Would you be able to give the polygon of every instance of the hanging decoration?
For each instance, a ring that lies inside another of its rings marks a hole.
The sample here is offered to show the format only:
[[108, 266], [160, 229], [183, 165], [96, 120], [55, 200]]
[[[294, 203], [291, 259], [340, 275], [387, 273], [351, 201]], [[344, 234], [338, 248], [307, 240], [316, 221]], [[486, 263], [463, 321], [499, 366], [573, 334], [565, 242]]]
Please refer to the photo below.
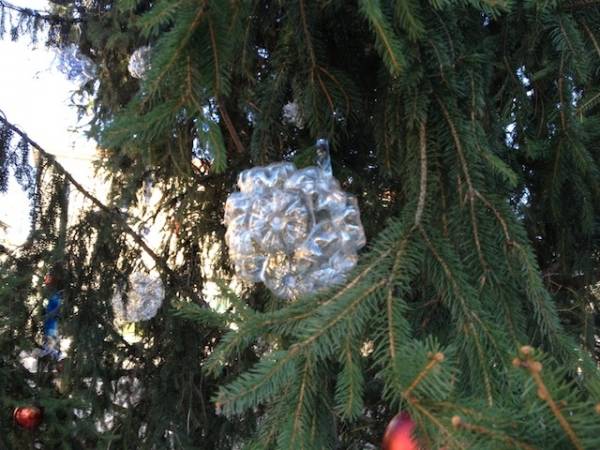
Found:
[[149, 320], [154, 317], [164, 300], [165, 292], [163, 284], [160, 278], [151, 276], [140, 272], [135, 272], [130, 276], [129, 285], [129, 289], [125, 294], [121, 288], [116, 291], [112, 299], [113, 310], [116, 318], [121, 321], [126, 322], [136, 322]]
[[284, 123], [292, 125], [299, 129], [304, 129], [305, 121], [302, 114], [298, 103], [294, 101], [285, 104], [282, 109], [282, 118]]
[[44, 278], [44, 284], [49, 292], [49, 296], [44, 305], [43, 324], [44, 339], [42, 348], [36, 356], [41, 357], [49, 356], [55, 360], [59, 360], [61, 355], [60, 350], [60, 342], [58, 322], [60, 312], [63, 302], [63, 282], [61, 272], [57, 265], [53, 270], [47, 273]]
[[317, 166], [298, 169], [291, 163], [282, 162], [243, 171], [239, 176], [237, 185], [241, 191], [230, 194], [225, 205], [226, 242], [237, 273], [243, 279], [250, 282], [262, 282], [277, 296], [291, 300], [343, 282], [347, 274], [357, 263], [357, 252], [366, 242], [356, 198], [342, 190], [339, 183], [332, 175], [327, 141], [320, 139], [317, 143]]
[[95, 78], [97, 70], [96, 65], [90, 58], [82, 54], [77, 45], [70, 45], [59, 50], [57, 67], [59, 71], [66, 75], [69, 80], [78, 80], [83, 84], [90, 80]]
[[407, 412], [401, 412], [392, 419], [388, 425], [385, 432], [382, 446], [383, 450], [419, 450], [420, 448], [413, 435], [415, 424]]
[[146, 73], [150, 66], [149, 61], [151, 46], [144, 46], [137, 49], [131, 54], [128, 65], [128, 70], [131, 76], [138, 79], [143, 79]]
[[13, 418], [16, 424], [23, 428], [30, 430], [34, 430], [38, 428], [41, 423], [43, 419], [43, 413], [42, 409], [36, 406], [30, 405], [15, 408], [13, 414]]

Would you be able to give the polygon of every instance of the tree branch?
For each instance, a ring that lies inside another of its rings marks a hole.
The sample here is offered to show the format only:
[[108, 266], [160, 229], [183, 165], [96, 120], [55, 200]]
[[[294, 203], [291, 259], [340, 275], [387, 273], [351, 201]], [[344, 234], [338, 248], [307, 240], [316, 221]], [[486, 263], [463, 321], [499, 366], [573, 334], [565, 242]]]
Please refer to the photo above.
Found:
[[426, 129], [426, 124], [424, 121], [421, 125], [419, 132], [420, 150], [420, 189], [417, 207], [415, 217], [415, 225], [419, 225], [421, 220], [425, 205], [427, 185], [427, 152]]
[[[86, 189], [56, 160], [55, 156], [49, 153], [38, 144], [27, 136], [27, 134], [0, 115], [0, 121], [7, 127], [16, 133], [33, 147], [67, 179], [72, 186], [73, 186], [94, 205], [109, 216], [113, 221], [117, 225], [127, 234], [132, 238], [134, 242], [146, 252], [163, 272], [169, 275], [174, 282], [178, 280], [178, 276], [168, 265], [165, 260], [158, 255], [153, 251], [139, 234], [134, 231], [120, 212], [106, 205]], [[177, 283], [195, 301], [203, 305], [207, 306], [206, 302], [199, 297], [192, 289], [184, 285]]]
[[39, 11], [28, 8], [20, 7], [7, 2], [3, 0], [0, 0], [0, 8], [5, 8], [9, 10], [14, 11], [22, 15], [32, 18], [42, 20], [49, 23], [56, 24], [61, 22], [66, 23], [80, 23], [86, 21], [82, 18], [76, 18], [64, 17], [57, 14], [44, 14]]

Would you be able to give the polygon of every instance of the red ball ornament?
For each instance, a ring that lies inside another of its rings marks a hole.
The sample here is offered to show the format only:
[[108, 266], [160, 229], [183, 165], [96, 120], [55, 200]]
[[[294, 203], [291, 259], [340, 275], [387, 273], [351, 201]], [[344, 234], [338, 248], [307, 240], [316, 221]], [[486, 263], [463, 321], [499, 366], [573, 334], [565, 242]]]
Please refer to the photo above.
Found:
[[385, 432], [383, 440], [383, 450], [419, 450], [419, 447], [413, 435], [415, 424], [407, 412], [402, 412], [394, 417], [388, 425]]
[[20, 426], [26, 429], [30, 430], [34, 430], [41, 424], [43, 416], [43, 412], [39, 407], [35, 406], [27, 406], [23, 407], [19, 407], [15, 408], [13, 415], [15, 422]]

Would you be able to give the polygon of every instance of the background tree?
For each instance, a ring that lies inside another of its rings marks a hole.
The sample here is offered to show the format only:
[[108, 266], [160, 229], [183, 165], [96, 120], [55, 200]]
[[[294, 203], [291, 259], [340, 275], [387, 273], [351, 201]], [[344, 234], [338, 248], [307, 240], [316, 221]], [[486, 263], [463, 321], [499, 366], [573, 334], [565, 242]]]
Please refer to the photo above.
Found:
[[[50, 412], [43, 433], [33, 437], [48, 446], [139, 448], [370, 448], [378, 446], [386, 424], [400, 409], [410, 412], [423, 448], [598, 449], [596, 405], [599, 400], [596, 298], [591, 288], [598, 283], [600, 115], [600, 6], [594, 1], [397, 1], [141, 1], [58, 1], [51, 16], [16, 10], [24, 27], [13, 27], [13, 36], [49, 23], [52, 46], [74, 45], [97, 65], [96, 76], [81, 88], [94, 99], [91, 132], [104, 151], [100, 167], [112, 176], [108, 208], [92, 201], [72, 227], [60, 226], [66, 186], [74, 183], [53, 160], [45, 157], [35, 170], [23, 171], [27, 158], [12, 156], [33, 144], [12, 140], [10, 126], [3, 119], [0, 174], [5, 180], [9, 172], [29, 181], [34, 203], [31, 238], [22, 250], [3, 262], [0, 343], [3, 349], [1, 406], [7, 411], [17, 402], [36, 395]], [[334, 171], [346, 190], [357, 194], [370, 245], [346, 285], [289, 303], [274, 299], [260, 286], [234, 294], [222, 283], [221, 295], [230, 307], [218, 313], [206, 305], [204, 285], [214, 274], [225, 282], [232, 276], [223, 243], [223, 203], [241, 169], [283, 159], [307, 164], [315, 137], [330, 138]], [[164, 214], [177, 226], [151, 254], [167, 286], [168, 303], [154, 319], [140, 326], [141, 343], [126, 344], [113, 324], [110, 300], [115, 286], [140, 264], [141, 253], [148, 253], [131, 212], [149, 183], [163, 195], [153, 214]], [[39, 333], [28, 298], [35, 296], [36, 272], [59, 259], [69, 273], [67, 305], [62, 320], [65, 335], [74, 339], [64, 376], [71, 380], [63, 392], [28, 382], [14, 350], [28, 346]], [[136, 407], [118, 408], [112, 395], [121, 376], [135, 377], [144, 387]], [[148, 70], [141, 81], [126, 72], [130, 53], [145, 44], [152, 47]], [[15, 448], [27, 437], [4, 421], [1, 435]], [[112, 429], [99, 432], [94, 423], [108, 412], [116, 416]], [[209, 244], [221, 249], [216, 259], [206, 256]], [[298, 110], [293, 121], [285, 110]], [[72, 408], [84, 410], [75, 420]]]

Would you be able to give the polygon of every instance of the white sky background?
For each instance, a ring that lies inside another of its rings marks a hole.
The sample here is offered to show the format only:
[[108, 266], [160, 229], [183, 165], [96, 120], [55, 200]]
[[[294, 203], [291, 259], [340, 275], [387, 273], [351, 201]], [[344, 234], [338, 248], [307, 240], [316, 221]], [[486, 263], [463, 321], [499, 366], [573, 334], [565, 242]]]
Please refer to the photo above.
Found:
[[[27, 36], [23, 36], [18, 42], [12, 42], [9, 35], [0, 41], [0, 59], [3, 63], [0, 69], [0, 108], [8, 120], [26, 132], [28, 136], [49, 152], [57, 155], [57, 159], [86, 187], [91, 184], [91, 169], [90, 160], [95, 154], [95, 143], [86, 139], [81, 130], [73, 131], [77, 125], [77, 111], [71, 105], [70, 95], [77, 89], [77, 82], [68, 80], [57, 68], [58, 61], [56, 52], [45, 47], [42, 34], [37, 45], [33, 46]], [[17, 245], [23, 242], [29, 232], [29, 206], [27, 195], [12, 181], [7, 195], [0, 195], [0, 221], [9, 225], [6, 237], [9, 244]], [[38, 10], [45, 10], [48, 4], [47, 0], [10, 0], [12, 4]], [[0, 230], [0, 241], [3, 236]]]

